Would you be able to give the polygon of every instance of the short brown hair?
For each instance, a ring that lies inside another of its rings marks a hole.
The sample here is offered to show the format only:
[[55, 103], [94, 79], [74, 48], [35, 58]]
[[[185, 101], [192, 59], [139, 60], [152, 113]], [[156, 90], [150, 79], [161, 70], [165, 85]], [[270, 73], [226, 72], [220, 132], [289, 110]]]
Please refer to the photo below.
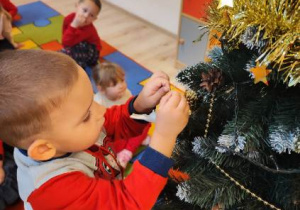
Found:
[[115, 86], [119, 81], [123, 81], [125, 76], [125, 73], [123, 69], [118, 65], [114, 63], [105, 62], [100, 64], [100, 69], [95, 72], [94, 73], [94, 78], [96, 85], [98, 85], [105, 89], [106, 88], [111, 86]]
[[51, 111], [62, 103], [63, 99], [70, 91], [78, 77], [77, 65], [71, 58], [61, 53], [53, 52], [42, 50], [8, 50], [0, 53], [0, 116], [0, 139], [13, 146], [18, 146], [19, 140], [25, 140], [45, 130], [50, 124], [49, 115]]
[[[100, 0], [88, 0], [94, 2], [99, 9], [99, 12], [101, 10], [102, 6], [102, 4]], [[79, 0], [79, 3], [86, 1], [84, 0]]]

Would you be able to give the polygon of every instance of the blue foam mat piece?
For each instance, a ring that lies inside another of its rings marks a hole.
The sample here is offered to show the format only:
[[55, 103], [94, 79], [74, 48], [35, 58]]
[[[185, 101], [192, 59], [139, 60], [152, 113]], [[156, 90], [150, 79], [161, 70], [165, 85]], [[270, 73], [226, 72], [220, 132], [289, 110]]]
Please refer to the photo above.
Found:
[[52, 23], [51, 22], [51, 21], [47, 19], [39, 19], [41, 20], [34, 21], [34, 25], [38, 27], [44, 27]]
[[56, 16], [60, 15], [58, 12], [46, 5], [42, 2], [38, 1], [39, 2], [35, 2], [28, 4], [19, 6], [18, 8], [18, 12], [22, 18], [19, 20], [14, 22], [14, 25], [19, 27], [24, 25], [33, 23], [38, 20], [43, 20]]
[[121, 53], [117, 51], [117, 52], [112, 53], [104, 57], [105, 60], [116, 63], [119, 65], [124, 69], [125, 73], [125, 79], [127, 83], [129, 89], [133, 95], [137, 95], [142, 90], [142, 86], [139, 83], [144, 80], [148, 78], [152, 75], [152, 73], [143, 67], [127, 57]]

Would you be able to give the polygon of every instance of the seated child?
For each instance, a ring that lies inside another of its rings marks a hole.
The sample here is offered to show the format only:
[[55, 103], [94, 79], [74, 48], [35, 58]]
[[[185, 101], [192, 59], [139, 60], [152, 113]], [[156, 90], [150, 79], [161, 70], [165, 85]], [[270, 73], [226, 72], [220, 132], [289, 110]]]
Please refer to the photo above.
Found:
[[11, 147], [6, 146], [5, 152], [4, 153], [3, 144], [1, 140], [0, 141], [0, 209], [5, 209], [7, 206], [12, 204], [16, 202], [19, 198], [17, 183], [17, 179], [16, 174], [17, 168], [13, 158]]
[[18, 10], [16, 6], [9, 0], [0, 0], [0, 5], [2, 5], [2, 6], [10, 15], [13, 20], [17, 14]]
[[[100, 69], [94, 71], [93, 77], [98, 90], [98, 92], [94, 95], [94, 99], [97, 103], [102, 105], [108, 108], [114, 105], [118, 105], [125, 104], [132, 95], [130, 91], [127, 89], [127, 85], [125, 79], [125, 73], [123, 69], [118, 65], [114, 63], [105, 62], [100, 64]], [[150, 126], [146, 127], [142, 134], [136, 137], [125, 140], [126, 139], [116, 141], [115, 146], [118, 161], [123, 168], [125, 168], [132, 157], [134, 153], [141, 144], [147, 137], [148, 129], [149, 131]]]
[[93, 24], [93, 21], [95, 21], [101, 9], [101, 4], [100, 0], [79, 0], [76, 6], [77, 8], [75, 13], [72, 13], [65, 17], [63, 24], [62, 44], [64, 49], [61, 51], [72, 57], [82, 68], [91, 67], [96, 67], [98, 63], [100, 50], [101, 50], [101, 41], [96, 29]]
[[19, 47], [19, 44], [15, 43], [11, 34], [12, 29], [11, 20], [11, 15], [0, 5], [0, 52], [1, 50], [10, 49], [14, 49]]
[[[183, 95], [170, 90], [168, 77], [162, 73], [155, 73], [137, 97], [132, 97], [123, 105], [106, 108], [94, 102], [91, 84], [84, 70], [68, 57], [61, 53], [39, 50], [13, 50], [0, 53], [0, 85], [0, 99], [0, 110], [4, 110], [0, 115], [0, 139], [11, 145], [16, 147], [14, 154], [18, 169], [18, 180], [19, 192], [26, 209], [100, 209], [104, 210], [127, 209], [151, 209], [166, 183], [168, 171], [172, 165], [171, 155], [178, 135], [188, 122], [189, 107]], [[139, 135], [148, 124], [130, 118], [131, 113], [150, 113], [159, 102], [159, 108], [157, 112], [156, 126], [149, 146], [141, 159], [134, 162], [131, 174], [121, 181], [115, 178], [122, 170], [115, 158], [114, 145], [114, 139], [126, 139]], [[101, 129], [101, 140], [97, 141]], [[15, 70], [22, 67], [22, 71]]]
[[114, 63], [110, 63], [106, 62], [100, 64], [100, 69], [99, 69], [93, 73], [94, 80], [98, 89], [98, 94], [97, 92], [94, 96], [94, 100], [98, 103], [108, 108], [114, 105], [119, 105], [123, 104], [132, 96], [131, 92], [127, 89], [127, 85], [125, 79], [125, 73], [123, 69], [118, 65]]

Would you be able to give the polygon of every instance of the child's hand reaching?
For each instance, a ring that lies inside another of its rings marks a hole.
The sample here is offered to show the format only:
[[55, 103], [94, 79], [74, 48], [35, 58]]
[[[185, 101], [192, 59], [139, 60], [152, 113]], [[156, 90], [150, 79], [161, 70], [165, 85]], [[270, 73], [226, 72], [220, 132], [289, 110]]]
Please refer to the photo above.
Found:
[[174, 91], [170, 91], [167, 95], [163, 97], [160, 103], [159, 108], [157, 111], [156, 127], [156, 131], [159, 132], [160, 135], [165, 136], [176, 138], [177, 136], [183, 129], [186, 125], [188, 121], [189, 113], [189, 106], [184, 96], [178, 92]]
[[132, 152], [126, 149], [124, 149], [117, 154], [117, 159], [120, 165], [124, 168], [126, 168], [127, 165], [131, 158], [132, 158], [133, 154]]
[[172, 153], [175, 142], [178, 134], [183, 130], [186, 125], [188, 121], [189, 115], [189, 106], [184, 96], [176, 91], [171, 91], [163, 97], [159, 105], [159, 109], [157, 111], [156, 125], [155, 128], [150, 145], [153, 148], [168, 157], [170, 157]]
[[161, 98], [168, 92], [170, 91], [170, 85], [168, 76], [165, 73], [161, 72], [155, 72], [151, 77], [144, 87], [141, 92], [138, 96], [134, 103], [134, 107], [137, 112], [142, 113], [147, 113], [151, 112], [154, 107], [159, 103]]
[[5, 172], [3, 166], [3, 161], [0, 161], [0, 185], [4, 182], [5, 176]]

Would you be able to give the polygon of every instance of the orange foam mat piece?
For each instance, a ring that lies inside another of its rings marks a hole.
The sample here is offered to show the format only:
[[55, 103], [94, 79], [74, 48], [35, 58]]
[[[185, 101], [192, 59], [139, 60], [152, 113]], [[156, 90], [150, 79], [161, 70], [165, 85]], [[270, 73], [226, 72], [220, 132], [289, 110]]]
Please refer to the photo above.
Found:
[[45, 50], [58, 51], [62, 49], [62, 46], [58, 41], [54, 40], [56, 41], [52, 41], [41, 45], [41, 48]]
[[20, 14], [16, 14], [13, 18], [13, 21], [18, 21], [22, 19], [21, 15]]
[[103, 57], [112, 53], [116, 51], [117, 51], [116, 48], [113, 47], [106, 42], [102, 40], [101, 41], [102, 49], [100, 53], [100, 57]]

